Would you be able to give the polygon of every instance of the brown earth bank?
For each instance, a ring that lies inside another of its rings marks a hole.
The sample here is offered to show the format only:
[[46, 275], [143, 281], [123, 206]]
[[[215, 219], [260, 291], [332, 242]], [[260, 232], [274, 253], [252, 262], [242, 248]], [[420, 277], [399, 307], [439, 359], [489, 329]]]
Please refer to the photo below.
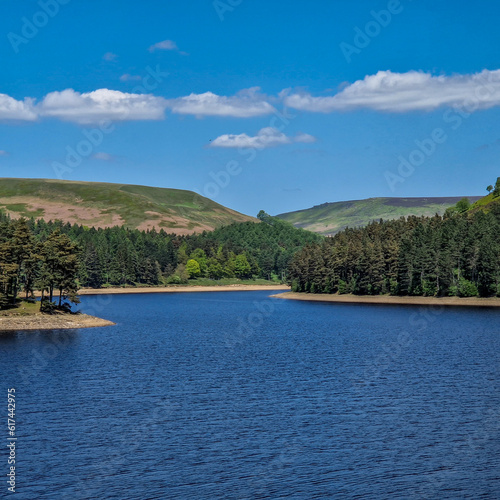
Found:
[[445, 297], [441, 298], [433, 297], [383, 296], [361, 296], [346, 294], [347, 295], [299, 293], [290, 292], [272, 295], [271, 297], [286, 299], [321, 302], [340, 303], [365, 304], [394, 305], [417, 306], [433, 306], [464, 307], [500, 307], [500, 298], [475, 298]]
[[11, 331], [34, 330], [71, 329], [110, 326], [116, 324], [110, 321], [84, 314], [58, 314], [50, 315], [38, 313], [33, 315], [23, 316], [8, 316], [0, 317], [0, 332]]
[[178, 286], [158, 287], [128, 288], [115, 288], [93, 289], [82, 289], [77, 293], [81, 295], [123, 294], [152, 293], [207, 292], [243, 291], [290, 290], [290, 287], [286, 285], [259, 285], [237, 284], [231, 285], [197, 286]]

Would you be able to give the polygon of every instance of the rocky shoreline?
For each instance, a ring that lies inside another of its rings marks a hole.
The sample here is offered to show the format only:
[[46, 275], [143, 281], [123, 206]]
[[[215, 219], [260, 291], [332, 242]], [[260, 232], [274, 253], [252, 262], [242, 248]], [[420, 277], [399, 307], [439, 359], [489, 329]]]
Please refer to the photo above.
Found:
[[368, 296], [325, 294], [318, 294], [289, 292], [279, 294], [271, 295], [275, 298], [296, 300], [309, 301], [339, 303], [364, 304], [395, 305], [416, 306], [428, 306], [467, 307], [500, 307], [500, 298], [476, 298], [444, 297], [442, 298], [432, 297], [387, 296]]
[[115, 288], [89, 289], [80, 289], [78, 293], [80, 295], [124, 294], [151, 293], [174, 293], [205, 292], [245, 291], [286, 290], [290, 290], [290, 287], [286, 285], [260, 285], [238, 284], [232, 284], [234, 285], [192, 286], [172, 285], [167, 287]]
[[8, 316], [0, 317], [0, 332], [12, 331], [35, 330], [73, 329], [110, 326], [116, 324], [110, 321], [85, 314], [55, 314], [53, 315], [39, 314], [34, 315], [20, 316]]

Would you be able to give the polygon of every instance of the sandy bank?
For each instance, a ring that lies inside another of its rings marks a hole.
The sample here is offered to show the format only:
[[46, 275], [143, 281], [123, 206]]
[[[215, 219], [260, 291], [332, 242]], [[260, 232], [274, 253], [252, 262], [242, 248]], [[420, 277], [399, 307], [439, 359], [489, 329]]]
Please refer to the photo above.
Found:
[[268, 290], [272, 291], [277, 290], [291, 290], [287, 285], [250, 285], [244, 284], [240, 285], [236, 284], [235, 285], [193, 286], [177, 286], [161, 287], [139, 288], [116, 288], [94, 289], [83, 289], [79, 290], [78, 295], [121, 294], [154, 293], [204, 292], [244, 291], [257, 291]]
[[500, 298], [470, 298], [448, 297], [443, 298], [429, 297], [408, 297], [386, 296], [367, 296], [345, 295], [336, 295], [301, 293], [288, 292], [274, 295], [271, 297], [286, 299], [323, 302], [342, 303], [391, 305], [420, 306], [477, 307], [500, 307]]
[[37, 314], [25, 316], [10, 316], [0, 317], [0, 331], [33, 330], [70, 329], [97, 327], [110, 326], [116, 323], [99, 318], [83, 314], [77, 314], [73, 315], [67, 314], [57, 314], [53, 315]]

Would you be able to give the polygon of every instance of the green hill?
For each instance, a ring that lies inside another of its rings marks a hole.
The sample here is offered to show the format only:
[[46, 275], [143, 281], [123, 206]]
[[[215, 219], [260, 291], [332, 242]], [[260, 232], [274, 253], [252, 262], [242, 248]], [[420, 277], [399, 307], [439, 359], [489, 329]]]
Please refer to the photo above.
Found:
[[43, 218], [47, 220], [60, 220], [74, 224], [104, 228], [118, 225], [145, 230], [155, 228], [178, 234], [187, 234], [209, 230], [236, 222], [256, 220], [252, 217], [239, 213], [191, 191], [121, 184], [40, 179], [28, 179], [0, 178], [0, 209], [14, 218], [23, 217]]
[[490, 194], [481, 198], [473, 203], [470, 209], [472, 211], [482, 210], [488, 213], [494, 205], [500, 205], [500, 196], [496, 196], [494, 193], [490, 193]]
[[[437, 213], [443, 215], [446, 209], [456, 204], [462, 197], [445, 197], [435, 198], [374, 198], [330, 203], [326, 203], [307, 209], [281, 214], [277, 216], [299, 227], [325, 235], [332, 235], [348, 227], [356, 227], [365, 226], [374, 220], [384, 219], [389, 220], [411, 215], [422, 216], [432, 216]], [[478, 196], [468, 196], [471, 204], [482, 198]]]

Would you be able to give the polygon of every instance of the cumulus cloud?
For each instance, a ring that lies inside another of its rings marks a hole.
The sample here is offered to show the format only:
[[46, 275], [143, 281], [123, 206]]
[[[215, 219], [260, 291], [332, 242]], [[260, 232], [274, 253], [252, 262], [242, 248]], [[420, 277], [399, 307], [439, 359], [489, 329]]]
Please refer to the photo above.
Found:
[[298, 110], [327, 113], [346, 110], [367, 109], [388, 112], [431, 111], [440, 107], [466, 106], [472, 109], [484, 109], [500, 105], [500, 70], [484, 70], [479, 73], [467, 75], [442, 76], [434, 76], [428, 73], [413, 71], [405, 73], [394, 73], [390, 71], [380, 71], [374, 75], [370, 75], [348, 86], [334, 96], [322, 97], [315, 97], [308, 93], [297, 93], [283, 97], [285, 105]]
[[210, 92], [206, 92], [202, 94], [191, 94], [187, 96], [175, 99], [168, 100], [168, 105], [171, 109], [173, 113], [194, 115], [198, 117], [209, 116], [230, 117], [247, 118], [265, 115], [273, 113], [275, 109], [259, 91], [259, 87], [252, 88], [243, 90], [233, 96], [220, 96]]
[[250, 136], [244, 133], [239, 135], [231, 134], [225, 134], [218, 137], [211, 143], [210, 147], [235, 148], [249, 148], [263, 149], [296, 142], [314, 142], [315, 138], [308, 134], [301, 133], [294, 137], [289, 137], [277, 129], [272, 127], [267, 127], [260, 130], [256, 136]]
[[178, 49], [177, 45], [174, 41], [170, 40], [165, 40], [150, 46], [148, 50], [152, 52], [159, 50], [165, 50], [170, 51], [174, 50], [177, 51]]
[[34, 99], [26, 98], [22, 101], [17, 100], [5, 94], [0, 94], [0, 121], [33, 121], [37, 120], [37, 113], [34, 107]]
[[102, 120], [113, 121], [154, 120], [160, 120], [164, 118], [164, 111], [166, 107], [165, 99], [148, 94], [147, 95], [126, 93], [107, 89], [100, 89], [87, 93], [79, 93], [70, 88], [60, 92], [48, 93], [38, 106], [39, 114], [45, 117], [52, 117], [81, 124], [97, 123]]
[[92, 157], [92, 158], [103, 161], [109, 162], [114, 160], [114, 157], [111, 155], [107, 153], [103, 152], [96, 152]]

